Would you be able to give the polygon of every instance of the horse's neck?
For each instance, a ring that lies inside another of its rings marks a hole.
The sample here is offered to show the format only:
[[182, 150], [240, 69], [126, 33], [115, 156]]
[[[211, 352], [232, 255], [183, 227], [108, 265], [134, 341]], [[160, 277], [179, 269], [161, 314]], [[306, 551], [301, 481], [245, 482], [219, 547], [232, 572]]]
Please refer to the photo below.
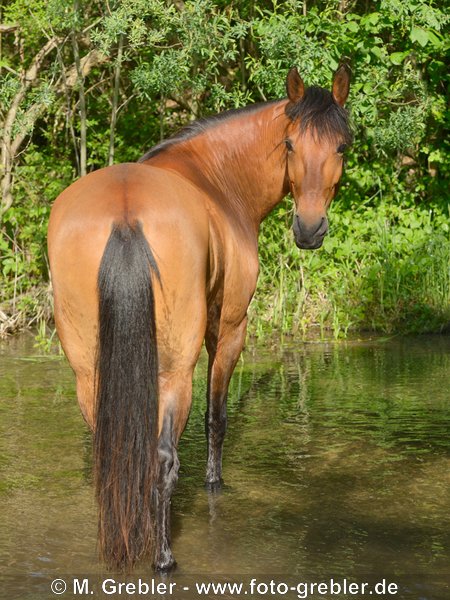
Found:
[[199, 135], [175, 145], [150, 160], [151, 164], [176, 170], [202, 188], [219, 203], [226, 204], [226, 210], [233, 212], [240, 221], [246, 221], [251, 228], [257, 231], [261, 222], [270, 211], [286, 194], [285, 168], [286, 162], [286, 152], [283, 140], [286, 123], [284, 114], [285, 102], [281, 101], [266, 106], [252, 113], [246, 113], [232, 118], [212, 127]]

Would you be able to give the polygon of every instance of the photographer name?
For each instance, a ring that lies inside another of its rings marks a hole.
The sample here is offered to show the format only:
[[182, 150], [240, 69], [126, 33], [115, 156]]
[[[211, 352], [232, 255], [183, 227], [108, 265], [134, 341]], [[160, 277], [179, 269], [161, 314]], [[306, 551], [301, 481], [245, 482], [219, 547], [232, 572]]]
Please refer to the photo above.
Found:
[[[110, 595], [116, 594], [121, 595], [156, 595], [173, 594], [177, 584], [173, 582], [168, 583], [159, 581], [152, 579], [146, 581], [140, 578], [136, 581], [130, 582], [117, 581], [112, 578], [107, 578], [101, 582], [101, 590], [103, 594]], [[94, 593], [88, 578], [79, 579], [75, 578], [73, 581], [73, 595], [90, 595]]]

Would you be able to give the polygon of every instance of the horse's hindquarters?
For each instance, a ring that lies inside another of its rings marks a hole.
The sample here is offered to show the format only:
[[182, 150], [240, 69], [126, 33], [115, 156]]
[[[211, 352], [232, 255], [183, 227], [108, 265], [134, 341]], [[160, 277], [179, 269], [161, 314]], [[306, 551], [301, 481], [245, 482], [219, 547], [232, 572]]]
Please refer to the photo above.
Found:
[[206, 318], [205, 297], [206, 268], [208, 255], [208, 221], [202, 197], [193, 187], [177, 175], [143, 165], [130, 164], [110, 167], [91, 174], [81, 179], [64, 191], [55, 203], [49, 224], [48, 247], [54, 294], [56, 326], [62, 345], [77, 378], [77, 394], [83, 414], [89, 425], [93, 427], [95, 364], [98, 333], [98, 301], [97, 278], [102, 257], [114, 223], [139, 221], [156, 261], [161, 279], [161, 285], [154, 280], [155, 308], [160, 372], [163, 378], [162, 389], [168, 388], [167, 381], [178, 371], [186, 373], [192, 370], [198, 356], [204, 335]]

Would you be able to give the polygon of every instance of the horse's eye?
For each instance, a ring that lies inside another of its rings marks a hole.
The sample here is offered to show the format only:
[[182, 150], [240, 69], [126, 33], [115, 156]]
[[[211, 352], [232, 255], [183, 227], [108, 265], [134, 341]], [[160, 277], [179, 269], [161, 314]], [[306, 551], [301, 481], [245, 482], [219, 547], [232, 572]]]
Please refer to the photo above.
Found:
[[291, 152], [295, 149], [294, 148], [292, 141], [290, 139], [286, 139], [285, 141], [285, 145], [286, 145], [288, 151]]
[[343, 143], [338, 146], [337, 151], [338, 154], [343, 154], [347, 148], [347, 144]]

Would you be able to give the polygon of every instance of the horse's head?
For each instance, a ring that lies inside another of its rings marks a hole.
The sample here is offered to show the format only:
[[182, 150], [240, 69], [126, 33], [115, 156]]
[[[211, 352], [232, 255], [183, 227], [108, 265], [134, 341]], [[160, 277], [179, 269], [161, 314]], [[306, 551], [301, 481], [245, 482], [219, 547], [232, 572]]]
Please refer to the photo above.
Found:
[[345, 149], [351, 142], [352, 137], [344, 104], [348, 96], [350, 81], [350, 73], [348, 67], [342, 65], [333, 76], [332, 92], [318, 87], [306, 88], [296, 68], [291, 69], [287, 78], [287, 89], [289, 101], [285, 110], [289, 120], [285, 142], [287, 150], [287, 183], [294, 198], [296, 209], [293, 228], [297, 246], [306, 249], [314, 249], [320, 247], [328, 230], [327, 210], [337, 191], [343, 167], [343, 156]]

